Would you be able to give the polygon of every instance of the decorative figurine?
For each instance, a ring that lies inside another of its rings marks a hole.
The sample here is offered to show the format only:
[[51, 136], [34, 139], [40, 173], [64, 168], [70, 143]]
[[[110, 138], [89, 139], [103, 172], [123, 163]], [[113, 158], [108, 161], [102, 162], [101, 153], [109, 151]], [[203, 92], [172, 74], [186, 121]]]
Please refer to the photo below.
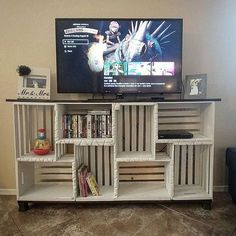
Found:
[[50, 149], [50, 143], [48, 139], [46, 137], [46, 130], [44, 128], [40, 128], [39, 130], [38, 128], [38, 134], [37, 139], [35, 139], [34, 143], [34, 147], [33, 152], [38, 155], [44, 155], [49, 153]]

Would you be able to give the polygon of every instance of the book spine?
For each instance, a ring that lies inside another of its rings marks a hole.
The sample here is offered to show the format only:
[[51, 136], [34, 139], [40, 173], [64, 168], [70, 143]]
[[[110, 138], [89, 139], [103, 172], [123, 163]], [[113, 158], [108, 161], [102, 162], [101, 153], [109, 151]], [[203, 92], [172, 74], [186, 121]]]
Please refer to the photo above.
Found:
[[102, 138], [106, 138], [106, 115], [102, 115]]
[[77, 138], [78, 136], [78, 131], [77, 133], [78, 129], [78, 122], [77, 115], [72, 115], [72, 134], [73, 138]]
[[92, 136], [91, 120], [91, 115], [87, 115], [87, 138], [91, 138]]
[[94, 191], [97, 197], [98, 196], [100, 195], [99, 192], [99, 188], [96, 180], [94, 176], [95, 175], [91, 175], [91, 181]]

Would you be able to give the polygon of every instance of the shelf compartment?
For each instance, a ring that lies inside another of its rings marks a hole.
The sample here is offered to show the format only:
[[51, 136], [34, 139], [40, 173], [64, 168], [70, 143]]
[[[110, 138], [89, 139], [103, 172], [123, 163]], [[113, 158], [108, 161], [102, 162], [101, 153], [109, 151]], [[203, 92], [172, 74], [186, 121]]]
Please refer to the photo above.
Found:
[[173, 145], [168, 143], [157, 143], [156, 146], [156, 151], [155, 160], [160, 161], [169, 161], [171, 160]]
[[168, 187], [169, 181], [170, 181], [169, 163], [167, 163], [156, 161], [146, 161], [140, 162], [119, 162], [118, 165], [118, 180], [119, 178], [117, 200], [131, 199], [144, 200], [146, 195], [146, 199], [153, 200], [162, 200], [170, 198], [170, 191]]
[[[83, 163], [84, 164], [88, 167], [88, 171], [91, 172], [94, 176], [99, 186], [99, 189], [101, 193], [101, 196], [91, 196], [88, 198], [86, 196], [86, 199], [92, 198], [100, 199], [109, 198], [111, 189], [112, 189], [112, 197], [113, 195], [114, 166], [114, 148], [111, 146], [75, 146], [75, 156], [77, 168]], [[78, 172], [76, 175], [76, 179], [77, 195], [79, 195]], [[83, 197], [77, 197], [81, 200], [83, 200]], [[104, 196], [102, 195], [105, 194]]]
[[[214, 135], [214, 104], [210, 102], [194, 103], [189, 102], [187, 103], [160, 103], [158, 106], [158, 130], [184, 130], [190, 132], [194, 134], [194, 139], [172, 139], [168, 141], [178, 144], [178, 143], [188, 143], [192, 142], [192, 144], [206, 144], [213, 143]], [[158, 134], [157, 136], [156, 142], [169, 142], [166, 140], [158, 139]]]
[[158, 139], [157, 138], [156, 143], [162, 144], [160, 143], [172, 143], [178, 145], [182, 145], [186, 144], [191, 145], [198, 145], [203, 144], [201, 145], [208, 144], [213, 144], [213, 139], [211, 138], [209, 138], [197, 133], [194, 133], [193, 136], [193, 138], [189, 139]]
[[56, 143], [55, 149], [56, 151], [56, 161], [63, 162], [73, 162], [75, 160], [74, 155], [74, 145], [69, 143], [70, 144], [64, 143]]
[[212, 171], [213, 159], [212, 152], [213, 154], [212, 145], [175, 145], [174, 150], [174, 199], [187, 199], [188, 197], [192, 199], [197, 199], [206, 197], [208, 198], [212, 198]]
[[175, 194], [173, 198], [175, 200], [199, 200], [212, 199], [212, 196], [208, 193], [206, 191], [202, 186], [198, 185], [186, 185], [182, 186], [175, 186]]
[[100, 196], [93, 196], [92, 197], [91, 192], [88, 197], [78, 197], [77, 196], [76, 201], [80, 202], [93, 201], [114, 201], [114, 190], [113, 186], [102, 186], [99, 188], [100, 194]]
[[[72, 142], [76, 139], [83, 139], [88, 140], [93, 138], [91, 137], [98, 137], [94, 139], [111, 138], [112, 136], [112, 116], [111, 112], [112, 108], [112, 105], [107, 103], [91, 104], [93, 103], [87, 104], [83, 104], [79, 103], [75, 104], [71, 104], [57, 104], [55, 107], [56, 112], [55, 125], [56, 126], [55, 139], [57, 141], [66, 139], [70, 140], [67, 142]], [[88, 132], [89, 129], [92, 132]]]
[[118, 200], [122, 200], [127, 201], [132, 200], [136, 201], [143, 200], [141, 201], [150, 200], [170, 200], [170, 196], [166, 188], [164, 183], [151, 182], [145, 183], [126, 183], [124, 182], [119, 184], [119, 196], [115, 199]]
[[123, 162], [127, 161], [128, 162], [147, 161], [151, 161], [154, 160], [155, 157], [154, 156], [151, 152], [145, 151], [141, 152], [126, 152], [118, 153], [116, 159], [116, 161], [120, 162], [124, 161]]
[[41, 162], [43, 163], [35, 162], [17, 162], [18, 188], [18, 195], [17, 193], [18, 200], [39, 201], [70, 201], [74, 199], [72, 179], [72, 163], [54, 162]]
[[[26, 158], [30, 161], [31, 151], [34, 147], [34, 141], [37, 137], [37, 133], [39, 128], [46, 128], [46, 137], [50, 140], [51, 146], [52, 151], [54, 151], [54, 111], [54, 105], [48, 104], [38, 105], [40, 104], [30, 104], [24, 103], [26, 104], [14, 104], [14, 114], [15, 128], [14, 126], [15, 136], [16, 158]], [[49, 161], [51, 158], [49, 156]]]
[[117, 138], [116, 143], [117, 141], [117, 151], [118, 155], [129, 152], [140, 152], [142, 153], [147, 152], [151, 152], [154, 156], [154, 138], [156, 127], [156, 109], [157, 109], [156, 105], [150, 104], [152, 105], [139, 105], [135, 104], [135, 105], [128, 104], [128, 105], [123, 104], [117, 107], [116, 106], [115, 115], [114, 134]]
[[72, 185], [68, 183], [60, 184], [50, 183], [46, 183], [48, 184], [38, 184], [32, 185], [29, 189], [24, 192], [24, 194], [18, 197], [18, 201], [73, 201], [75, 200], [73, 196], [72, 195]]

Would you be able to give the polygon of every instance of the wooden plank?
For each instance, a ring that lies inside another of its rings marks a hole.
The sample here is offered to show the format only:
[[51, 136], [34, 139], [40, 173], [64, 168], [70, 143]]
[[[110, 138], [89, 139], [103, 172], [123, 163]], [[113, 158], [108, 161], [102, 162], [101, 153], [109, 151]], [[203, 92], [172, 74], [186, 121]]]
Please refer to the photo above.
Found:
[[138, 151], [144, 151], [144, 138], [143, 140], [144, 134], [144, 106], [139, 106], [139, 115], [138, 128], [139, 132], [138, 133]]
[[124, 113], [125, 111], [124, 118], [124, 130], [125, 146], [125, 151], [130, 151], [130, 109], [129, 111], [130, 107], [131, 106], [124, 106]]
[[132, 140], [131, 147], [131, 151], [137, 151], [137, 108], [136, 110], [137, 106], [132, 106], [131, 115], [132, 117], [131, 122], [132, 120], [131, 125], [132, 132], [131, 134]]
[[53, 133], [51, 119], [52, 121], [51, 106], [46, 106], [45, 109], [45, 122], [46, 136], [49, 140], [52, 146], [53, 143], [52, 142], [53, 139], [52, 138]]
[[188, 145], [188, 183], [186, 184], [191, 185], [193, 184], [193, 145]]
[[194, 124], [159, 124], [159, 130], [200, 130], [200, 124], [198, 123]]
[[19, 121], [18, 106], [20, 105], [13, 105], [14, 119], [14, 126], [15, 142], [15, 156], [16, 158], [20, 157], [19, 136]]
[[109, 148], [108, 146], [104, 146], [104, 172], [103, 170], [104, 174], [104, 184], [105, 186], [109, 186], [110, 184], [110, 165], [109, 160], [110, 162], [109, 153]]
[[38, 129], [39, 128], [38, 125], [38, 114], [37, 109], [38, 111], [38, 106], [32, 106], [32, 121], [31, 119], [32, 125], [32, 139], [35, 139], [37, 137]]
[[194, 184], [199, 185], [200, 185], [200, 177], [201, 173], [200, 160], [200, 147], [201, 146], [197, 145], [195, 147], [195, 174], [194, 178], [195, 180]]
[[23, 129], [22, 131], [23, 137], [22, 136], [23, 140], [23, 151], [24, 149], [23, 153], [25, 154], [29, 152], [28, 149], [28, 139], [27, 128], [28, 124], [26, 110], [26, 105], [22, 105], [22, 119], [23, 127], [22, 125]]
[[145, 148], [146, 146], [145, 150], [150, 151], [151, 151], [151, 129], [152, 125], [151, 120], [151, 108], [150, 106], [146, 106], [146, 112], [145, 117], [146, 115], [145, 122], [146, 122], [145, 127]]
[[38, 114], [38, 125], [37, 123], [38, 129], [40, 128], [44, 128], [44, 106], [38, 105], [37, 116]]
[[164, 174], [156, 174], [142, 175], [138, 175], [132, 174], [134, 175], [130, 174], [130, 175], [121, 174], [120, 173], [119, 178], [120, 181], [129, 180], [133, 181], [134, 180], [164, 180]]
[[109, 147], [110, 156], [109, 154], [110, 160], [110, 175], [111, 173], [110, 180], [110, 185], [113, 185], [114, 175], [114, 154], [113, 147]]
[[200, 114], [199, 115], [199, 111], [198, 109], [190, 110], [184, 110], [172, 109], [174, 110], [169, 110], [163, 111], [159, 110], [158, 116], [161, 117], [184, 117], [199, 116]]
[[124, 150], [123, 143], [123, 137], [124, 139], [123, 134], [124, 136], [123, 131], [123, 106], [121, 106], [119, 111], [117, 111], [117, 118], [116, 122], [117, 126], [117, 143], [118, 141], [117, 146], [118, 152], [122, 152]]
[[88, 146], [84, 146], [83, 149], [83, 155], [84, 159], [83, 157], [84, 164], [88, 166], [89, 164], [89, 159], [88, 161], [89, 153]]
[[58, 167], [63, 168], [71, 168], [71, 163], [59, 162], [51, 162], [53, 163], [47, 162], [43, 162], [39, 163], [34, 163], [36, 164], [35, 169], [40, 168], [54, 168]]
[[177, 123], [177, 124], [194, 123], [200, 123], [200, 121], [201, 121], [199, 116], [194, 116], [192, 117], [160, 117], [158, 123], [161, 124]]
[[180, 175], [179, 177], [180, 165], [180, 146], [178, 145], [177, 144], [174, 148], [174, 183], [175, 185], [179, 185], [180, 182], [179, 181]]
[[93, 175], [96, 177], [97, 173], [96, 172], [96, 159], [95, 161], [96, 155], [95, 150], [95, 146], [91, 146], [90, 149], [90, 169]]
[[103, 150], [102, 152], [103, 146], [98, 146], [97, 149], [97, 179], [98, 185], [102, 186], [103, 184]]
[[19, 105], [18, 108], [18, 116], [19, 122], [18, 120], [19, 126], [19, 147], [20, 155], [24, 155], [24, 138], [23, 123], [23, 115], [22, 106], [24, 105]]
[[48, 174], [41, 174], [40, 177], [41, 180], [72, 180], [72, 174], [50, 174], [52, 175]]
[[26, 131], [27, 139], [26, 137], [27, 141], [27, 152], [30, 152], [32, 150], [31, 145], [32, 141], [30, 129], [31, 129], [30, 122], [31, 122], [30, 117], [30, 107], [28, 104], [26, 107]]
[[185, 185], [186, 183], [186, 145], [182, 145], [181, 148], [181, 185]]
[[130, 167], [131, 168], [120, 168], [119, 171], [120, 175], [122, 173], [124, 174], [125, 173], [129, 174], [128, 173], [132, 174], [131, 173], [133, 174], [134, 173], [144, 173], [142, 174], [151, 173], [157, 173], [161, 172], [164, 173], [165, 169], [164, 167], [143, 168], [142, 167], [138, 168], [134, 168]]
[[160, 103], [159, 106], [159, 110], [168, 110], [175, 109], [173, 110], [180, 109], [199, 109], [199, 104], [189, 103], [173, 103], [175, 104], [171, 103], [173, 104], [169, 103], [165, 103], [165, 104]]
[[70, 168], [54, 167], [56, 168], [39, 168], [34, 170], [39, 174], [47, 174], [45, 173], [54, 174], [64, 174], [62, 173], [67, 174], [69, 173], [70, 174], [72, 173], [72, 169]]
[[121, 162], [119, 163], [119, 167], [130, 167], [134, 166], [145, 167], [162, 167], [164, 166], [163, 163], [156, 161], [141, 161], [139, 162]]

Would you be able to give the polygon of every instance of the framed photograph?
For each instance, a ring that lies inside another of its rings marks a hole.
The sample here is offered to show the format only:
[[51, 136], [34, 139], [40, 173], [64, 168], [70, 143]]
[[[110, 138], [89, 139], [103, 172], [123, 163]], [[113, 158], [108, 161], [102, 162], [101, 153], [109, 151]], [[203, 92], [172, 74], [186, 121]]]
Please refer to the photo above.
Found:
[[184, 98], [187, 99], [197, 99], [206, 98], [207, 94], [207, 74], [197, 74], [193, 75], [186, 75], [185, 79], [184, 88]]
[[41, 68], [31, 67], [31, 72], [29, 75], [25, 76], [19, 76], [18, 85], [17, 97], [23, 99], [42, 99], [49, 100], [50, 98], [50, 69], [46, 68]]

